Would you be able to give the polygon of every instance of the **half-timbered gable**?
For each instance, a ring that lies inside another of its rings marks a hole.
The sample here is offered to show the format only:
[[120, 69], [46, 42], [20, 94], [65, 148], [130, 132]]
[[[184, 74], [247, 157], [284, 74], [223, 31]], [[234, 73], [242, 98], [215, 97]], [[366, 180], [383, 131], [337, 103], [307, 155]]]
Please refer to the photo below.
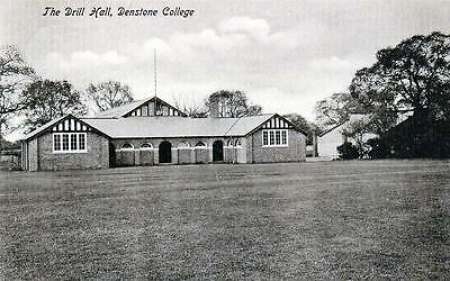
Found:
[[281, 116], [275, 115], [274, 116], [265, 122], [261, 127], [264, 129], [291, 129], [296, 127], [290, 122]]
[[282, 117], [278, 116], [279, 115], [275, 115], [268, 120], [261, 126], [262, 132], [262, 147], [277, 147], [288, 146], [289, 133], [289, 129], [295, 129], [295, 126], [290, 122]]
[[96, 118], [112, 118], [135, 117], [157, 117], [161, 116], [166, 117], [187, 117], [187, 114], [186, 114], [177, 108], [164, 101], [157, 97], [149, 98], [132, 102], [119, 107], [113, 108], [96, 114]]
[[22, 167], [27, 170], [56, 170], [71, 169], [94, 168], [105, 168], [109, 167], [109, 137], [95, 128], [83, 121], [71, 115], [57, 119], [28, 134], [22, 144], [22, 152], [24, 156], [22, 159]]
[[126, 117], [134, 116], [141, 117], [151, 117], [156, 116], [173, 117], [171, 116], [180, 117], [186, 117], [187, 115], [175, 107], [164, 101], [156, 97], [155, 97], [150, 100], [142, 104], [128, 113], [123, 116]]

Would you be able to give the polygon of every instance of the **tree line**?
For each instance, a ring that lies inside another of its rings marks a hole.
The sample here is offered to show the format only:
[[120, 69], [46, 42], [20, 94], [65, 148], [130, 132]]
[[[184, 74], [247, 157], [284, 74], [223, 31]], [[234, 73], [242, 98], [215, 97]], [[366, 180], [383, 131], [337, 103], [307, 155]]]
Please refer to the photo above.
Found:
[[[436, 31], [428, 35], [416, 35], [402, 41], [394, 47], [389, 47], [379, 50], [376, 54], [376, 62], [372, 65], [361, 69], [356, 72], [346, 92], [335, 93], [325, 99], [318, 101], [315, 106], [316, 118], [315, 122], [309, 122], [299, 113], [291, 113], [284, 116], [308, 134], [308, 144], [313, 144], [313, 137], [328, 129], [346, 122], [352, 114], [363, 114], [366, 118], [355, 123], [343, 133], [356, 140], [356, 147], [347, 144], [341, 149], [349, 150], [357, 157], [363, 157], [367, 152], [367, 148], [370, 143], [373, 147], [380, 146], [380, 141], [376, 140], [369, 143], [363, 140], [363, 134], [370, 133], [382, 136], [388, 133], [405, 115], [416, 116], [428, 116], [432, 120], [439, 120], [443, 122], [450, 120], [450, 36]], [[54, 119], [69, 113], [81, 116], [87, 113], [89, 105], [93, 106], [95, 111], [103, 111], [132, 102], [134, 98], [129, 85], [116, 81], [108, 81], [90, 84], [85, 90], [79, 91], [68, 81], [54, 81], [40, 77], [32, 67], [28, 65], [19, 49], [11, 45], [0, 48], [0, 146], [3, 135], [17, 128], [9, 126], [12, 116], [21, 115], [23, 119], [18, 127], [28, 132]], [[191, 117], [200, 118], [209, 116], [220, 117], [241, 117], [261, 114], [263, 110], [262, 106], [251, 102], [243, 90], [219, 90], [209, 95], [202, 104], [194, 103], [188, 104], [174, 97], [174, 105]]]
[[[402, 41], [394, 47], [389, 47], [379, 50], [376, 54], [376, 62], [372, 65], [361, 69], [357, 71], [348, 88], [348, 92], [336, 93], [325, 99], [318, 102], [315, 109], [319, 126], [323, 128], [335, 126], [344, 122], [353, 114], [364, 114], [365, 119], [352, 125], [345, 133], [350, 137], [356, 138], [359, 143], [359, 147], [353, 148], [347, 144], [342, 149], [353, 153], [354, 157], [362, 157], [369, 152], [363, 146], [369, 147], [372, 153], [385, 154], [380, 156], [385, 156], [389, 153], [387, 146], [392, 146], [397, 140], [388, 137], [392, 129], [398, 125], [399, 121], [412, 116], [411, 120], [429, 120], [428, 125], [434, 129], [435, 136], [426, 141], [432, 142], [445, 135], [443, 129], [449, 125], [450, 117], [450, 35], [439, 32], [434, 32], [427, 35], [416, 35]], [[419, 133], [417, 132], [423, 124], [418, 121], [413, 121], [408, 131], [409, 139], [402, 139], [402, 142], [411, 142], [411, 146], [415, 146], [411, 138]], [[373, 133], [380, 137], [364, 142], [361, 136], [366, 133]], [[440, 145], [449, 145], [441, 142]]]
[[[36, 73], [33, 67], [27, 64], [22, 53], [13, 44], [0, 49], [0, 141], [5, 134], [17, 129], [22, 129], [27, 133], [56, 118], [69, 114], [80, 116], [86, 115], [91, 105], [94, 111], [100, 112], [123, 105], [134, 101], [133, 93], [128, 85], [117, 81], [108, 81], [96, 83], [92, 83], [83, 91], [78, 90], [67, 80], [51, 80], [43, 78]], [[263, 110], [262, 106], [251, 102], [245, 92], [240, 90], [220, 90], [210, 94], [202, 104], [194, 103], [189, 104], [181, 101], [179, 97], [174, 97], [174, 105], [186, 113], [189, 117], [200, 118], [211, 116], [216, 117], [232, 117], [236, 118], [261, 114]], [[309, 123], [300, 114], [290, 114], [289, 117], [303, 129], [308, 130]], [[12, 118], [18, 115], [23, 117], [19, 125], [15, 127], [10, 126]]]

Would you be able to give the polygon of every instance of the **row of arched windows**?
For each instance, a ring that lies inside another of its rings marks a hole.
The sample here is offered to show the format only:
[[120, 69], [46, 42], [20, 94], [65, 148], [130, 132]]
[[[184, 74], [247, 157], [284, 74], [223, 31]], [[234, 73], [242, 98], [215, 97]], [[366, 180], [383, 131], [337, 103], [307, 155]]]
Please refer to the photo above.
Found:
[[[121, 147], [121, 149], [133, 149], [135, 148], [132, 144], [128, 143], [124, 143]], [[140, 146], [141, 149], [153, 149], [153, 145], [150, 143], [145, 143]], [[178, 144], [178, 147], [190, 147], [190, 144], [186, 142], [183, 142]], [[206, 147], [207, 145], [203, 142], [200, 141], [194, 146], [199, 147]]]
[[[231, 139], [229, 140], [228, 140], [226, 145], [229, 146], [241, 146], [241, 142], [240, 139]], [[140, 149], [153, 149], [153, 145], [150, 143], [145, 143], [140, 146]], [[132, 144], [128, 143], [124, 143], [121, 147], [121, 149], [133, 149], [135, 148]], [[190, 147], [190, 144], [187, 142], [183, 142], [178, 144], [178, 147]], [[197, 147], [207, 147], [206, 143], [200, 141], [194, 146]]]
[[227, 141], [227, 146], [241, 146], [241, 140], [239, 139], [231, 139]]

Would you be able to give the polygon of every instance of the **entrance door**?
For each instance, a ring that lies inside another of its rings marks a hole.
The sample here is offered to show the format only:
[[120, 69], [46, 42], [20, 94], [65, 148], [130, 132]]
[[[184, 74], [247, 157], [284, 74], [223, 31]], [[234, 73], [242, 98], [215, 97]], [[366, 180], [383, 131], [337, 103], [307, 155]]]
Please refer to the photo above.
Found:
[[109, 167], [115, 167], [116, 165], [116, 149], [115, 145], [110, 142], [109, 145]]
[[166, 141], [163, 141], [159, 146], [159, 163], [171, 163], [172, 161], [171, 149], [172, 147], [171, 143]]
[[224, 160], [223, 151], [223, 142], [220, 140], [218, 140], [213, 143], [213, 162], [219, 162]]

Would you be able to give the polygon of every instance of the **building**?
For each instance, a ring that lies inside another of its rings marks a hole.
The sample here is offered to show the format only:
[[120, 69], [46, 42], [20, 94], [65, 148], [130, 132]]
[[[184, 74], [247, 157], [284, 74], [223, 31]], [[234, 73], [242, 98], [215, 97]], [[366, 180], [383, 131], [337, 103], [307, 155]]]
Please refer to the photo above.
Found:
[[375, 157], [382, 158], [450, 158], [450, 120], [434, 118], [431, 112], [425, 110], [414, 113], [415, 114], [404, 119], [381, 136], [379, 140], [379, 148]]
[[24, 170], [32, 171], [45, 170], [89, 169], [125, 166], [201, 163], [250, 163], [299, 162], [305, 160], [305, 148], [306, 134], [297, 128], [290, 122], [277, 114], [231, 118], [190, 118], [178, 109], [157, 97], [151, 97], [103, 112], [92, 118], [80, 118], [70, 115], [54, 120], [28, 134], [22, 141], [21, 165]]
[[[332, 160], [339, 159], [340, 155], [337, 149], [338, 146], [340, 146], [346, 142], [354, 143], [355, 141], [345, 135], [345, 131], [349, 129], [353, 123], [358, 122], [367, 122], [367, 116], [360, 114], [352, 114], [349, 119], [344, 122], [329, 129], [320, 134], [317, 139], [317, 148], [318, 156], [328, 160]], [[363, 141], [366, 141], [371, 138], [376, 137], [376, 134], [367, 134], [364, 135]]]

